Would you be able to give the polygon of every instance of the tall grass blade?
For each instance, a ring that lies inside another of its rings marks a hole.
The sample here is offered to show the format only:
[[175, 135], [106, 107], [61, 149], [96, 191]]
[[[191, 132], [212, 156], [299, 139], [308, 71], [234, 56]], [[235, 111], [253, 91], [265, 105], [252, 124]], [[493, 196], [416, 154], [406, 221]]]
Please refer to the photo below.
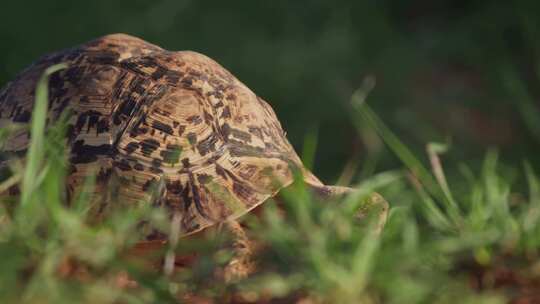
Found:
[[423, 204], [421, 206], [425, 216], [428, 222], [433, 226], [443, 231], [448, 231], [453, 230], [453, 226], [450, 221], [433, 200], [431, 196], [427, 193], [422, 185], [414, 175], [410, 174], [408, 178], [411, 183], [416, 191], [418, 195], [422, 200]]
[[[423, 202], [429, 204], [428, 209], [432, 217], [437, 222], [441, 222], [442, 218], [446, 218], [446, 214], [440, 211], [435, 202], [429, 196], [433, 196], [444, 202], [447, 210], [452, 209], [452, 202], [449, 201], [428, 170], [385, 124], [384, 124], [365, 102], [365, 93], [361, 90], [354, 93], [351, 98], [351, 104], [361, 119], [365, 121], [371, 127], [376, 130], [379, 135], [388, 146], [412, 173], [417, 181], [422, 184]], [[458, 216], [451, 216], [452, 221], [456, 220]], [[443, 222], [449, 222], [447, 219]], [[457, 224], [455, 221], [453, 224]]]
[[40, 167], [44, 158], [44, 148], [45, 126], [47, 117], [48, 101], [48, 81], [50, 75], [68, 66], [65, 64], [59, 64], [47, 68], [39, 80], [37, 84], [35, 96], [35, 102], [31, 120], [30, 143], [26, 157], [26, 167], [23, 176], [21, 188], [21, 198], [20, 203], [22, 207], [29, 205], [34, 194], [37, 186], [36, 180]]

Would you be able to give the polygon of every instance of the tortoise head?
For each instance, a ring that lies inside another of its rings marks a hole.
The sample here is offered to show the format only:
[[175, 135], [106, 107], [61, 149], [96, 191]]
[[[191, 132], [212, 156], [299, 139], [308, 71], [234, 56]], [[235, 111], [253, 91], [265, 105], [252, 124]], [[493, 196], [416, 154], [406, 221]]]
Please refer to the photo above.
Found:
[[[383, 196], [376, 192], [372, 192], [368, 197], [363, 200], [355, 215], [359, 219], [364, 219], [371, 216], [375, 217], [375, 231], [378, 235], [382, 231], [387, 219], [389, 208], [389, 203], [385, 200]], [[330, 186], [319, 184], [311, 184], [307, 182], [308, 187], [318, 196], [323, 200], [334, 201], [338, 201], [342, 199], [346, 196], [353, 196], [359, 189], [341, 186]]]

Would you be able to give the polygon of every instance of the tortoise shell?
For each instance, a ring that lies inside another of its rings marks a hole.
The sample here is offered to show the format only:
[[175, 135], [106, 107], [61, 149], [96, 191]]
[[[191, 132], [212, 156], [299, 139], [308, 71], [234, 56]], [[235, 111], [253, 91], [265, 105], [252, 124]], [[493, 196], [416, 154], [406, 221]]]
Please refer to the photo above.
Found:
[[[126, 34], [114, 34], [99, 38], [79, 46], [43, 57], [21, 73], [0, 92], [0, 127], [13, 122], [26, 123], [30, 120], [34, 99], [34, 89], [37, 81], [46, 68], [57, 63], [67, 63], [69, 67], [50, 76], [48, 122], [55, 121], [67, 107], [73, 112], [69, 122], [67, 139], [70, 150], [69, 160], [71, 168], [67, 183], [71, 192], [80, 189], [84, 178], [92, 172], [97, 174], [96, 194], [101, 193], [114, 176], [122, 183], [117, 192], [118, 201], [132, 203], [150, 200], [152, 185], [161, 184], [163, 189], [159, 194], [159, 202], [181, 216], [182, 231], [186, 235], [214, 224], [239, 217], [263, 202], [293, 181], [293, 167], [301, 168], [307, 183], [323, 191], [330, 191], [306, 169], [290, 144], [272, 108], [218, 63], [199, 53], [188, 51], [172, 52]], [[29, 131], [21, 130], [12, 135], [3, 150], [13, 152], [23, 152], [28, 148]]]

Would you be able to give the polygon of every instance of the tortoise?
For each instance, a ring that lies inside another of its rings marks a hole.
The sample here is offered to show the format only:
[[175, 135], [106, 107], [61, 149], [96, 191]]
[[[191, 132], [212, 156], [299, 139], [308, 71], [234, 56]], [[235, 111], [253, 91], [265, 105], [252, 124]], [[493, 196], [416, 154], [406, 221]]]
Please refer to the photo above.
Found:
[[[316, 192], [325, 196], [338, 195], [353, 191], [349, 188], [325, 185], [305, 167], [289, 142], [271, 106], [216, 62], [204, 55], [190, 51], [169, 51], [138, 38], [124, 34], [111, 34], [63, 51], [44, 56], [22, 72], [0, 91], [0, 128], [12, 122], [28, 123], [31, 116], [36, 82], [47, 67], [59, 63], [67, 63], [68, 67], [51, 75], [49, 85], [48, 122], [57, 120], [68, 107], [73, 113], [68, 123], [67, 142], [70, 149], [69, 162], [71, 167], [67, 182], [70, 194], [79, 190], [89, 172], [97, 172], [96, 196], [101, 194], [114, 177], [124, 185], [118, 189], [117, 200], [132, 203], [150, 200], [156, 185], [162, 185], [154, 202], [165, 206], [171, 213], [179, 216], [182, 235], [187, 235], [219, 223], [231, 223], [273, 196], [282, 188], [292, 183], [295, 169], [301, 172], [306, 184]], [[27, 130], [20, 130], [11, 136], [4, 147], [5, 151], [19, 153], [27, 150], [29, 135]], [[105, 209], [107, 204], [104, 200], [97, 213]]]

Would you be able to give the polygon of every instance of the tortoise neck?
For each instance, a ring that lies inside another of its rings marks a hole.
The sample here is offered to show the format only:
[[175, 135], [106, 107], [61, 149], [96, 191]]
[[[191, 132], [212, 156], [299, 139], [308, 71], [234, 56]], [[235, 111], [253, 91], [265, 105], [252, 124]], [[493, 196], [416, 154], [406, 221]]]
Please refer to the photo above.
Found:
[[323, 198], [327, 198], [338, 197], [345, 195], [354, 191], [355, 189], [347, 187], [339, 186], [316, 185], [315, 185], [308, 183], [307, 183], [309, 186], [315, 193]]

